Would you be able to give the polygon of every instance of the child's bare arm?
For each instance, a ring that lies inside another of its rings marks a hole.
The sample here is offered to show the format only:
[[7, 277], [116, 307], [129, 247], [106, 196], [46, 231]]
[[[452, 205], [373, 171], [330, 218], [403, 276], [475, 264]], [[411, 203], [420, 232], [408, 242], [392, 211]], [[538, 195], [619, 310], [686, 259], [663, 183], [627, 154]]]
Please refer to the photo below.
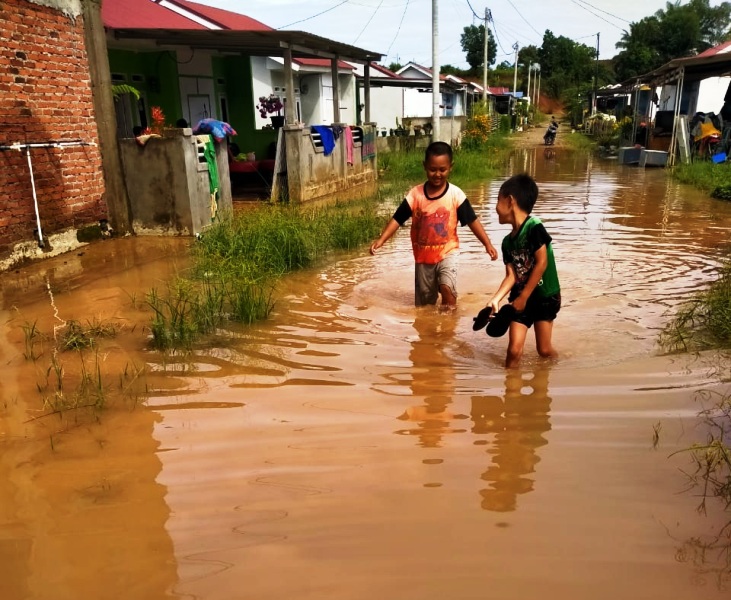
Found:
[[516, 310], [520, 312], [524, 310], [528, 299], [537, 286], [540, 282], [546, 269], [548, 262], [547, 246], [543, 245], [534, 253], [535, 263], [527, 282], [521, 293], [512, 303]]
[[378, 239], [374, 241], [370, 248], [370, 253], [373, 255], [400, 227], [399, 223], [394, 219], [392, 218], [387, 224]]
[[506, 274], [498, 289], [487, 304], [493, 308], [493, 315], [499, 310], [499, 304], [509, 293], [516, 281], [515, 273], [512, 267], [509, 263], [506, 267]]
[[478, 218], [468, 224], [468, 226], [476, 237], [485, 247], [492, 260], [496, 260], [498, 256], [497, 250], [495, 249]]

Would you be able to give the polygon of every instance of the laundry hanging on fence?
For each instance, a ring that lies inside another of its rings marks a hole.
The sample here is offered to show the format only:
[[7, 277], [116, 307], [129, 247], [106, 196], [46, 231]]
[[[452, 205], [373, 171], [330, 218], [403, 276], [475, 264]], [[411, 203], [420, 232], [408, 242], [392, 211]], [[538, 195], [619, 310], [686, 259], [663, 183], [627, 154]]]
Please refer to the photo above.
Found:
[[311, 129], [315, 130], [320, 136], [323, 145], [324, 155], [327, 156], [331, 154], [334, 149], [335, 145], [335, 140], [333, 132], [331, 128], [326, 126], [318, 125], [312, 125]]

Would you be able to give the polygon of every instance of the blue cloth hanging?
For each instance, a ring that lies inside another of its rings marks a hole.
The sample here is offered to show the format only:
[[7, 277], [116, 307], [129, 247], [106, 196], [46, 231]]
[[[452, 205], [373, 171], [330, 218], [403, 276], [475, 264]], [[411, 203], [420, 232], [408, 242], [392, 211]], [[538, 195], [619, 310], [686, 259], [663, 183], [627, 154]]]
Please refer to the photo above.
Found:
[[323, 143], [324, 155], [327, 156], [332, 153], [335, 146], [335, 141], [334, 136], [332, 131], [329, 127], [320, 125], [312, 125], [311, 129], [319, 133], [322, 143]]

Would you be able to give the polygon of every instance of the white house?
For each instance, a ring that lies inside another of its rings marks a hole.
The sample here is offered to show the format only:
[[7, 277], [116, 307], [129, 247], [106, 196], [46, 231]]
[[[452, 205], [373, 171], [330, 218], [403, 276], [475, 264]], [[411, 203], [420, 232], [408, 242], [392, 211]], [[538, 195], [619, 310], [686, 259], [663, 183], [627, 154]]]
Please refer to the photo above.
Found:
[[[329, 60], [312, 58], [294, 58], [293, 65], [295, 87], [294, 91], [296, 106], [296, 114], [295, 121], [311, 125], [321, 124], [330, 125], [334, 120], [332, 71]], [[255, 57], [251, 57], [253, 95], [255, 103], [259, 97], [273, 95], [279, 97], [284, 104], [285, 91], [283, 59], [279, 57]], [[356, 86], [353, 66], [343, 61], [338, 61], [339, 103], [342, 121], [351, 124], [356, 123]], [[258, 130], [270, 124], [270, 116], [263, 117], [257, 112], [255, 122]]]
[[[382, 65], [371, 63], [369, 77], [371, 89], [370, 93], [371, 105], [370, 120], [378, 125], [379, 130], [384, 131], [395, 128], [404, 119], [404, 94], [405, 88], [401, 86], [405, 79]], [[364, 66], [356, 63], [352, 63], [359, 87], [359, 102], [363, 103]]]
[[[440, 74], [441, 116], [463, 116], [467, 114], [467, 106], [475, 92], [481, 93], [481, 87], [454, 75], [449, 75]], [[432, 93], [431, 84], [427, 87], [404, 90], [404, 117], [428, 117], [432, 115]], [[410, 62], [396, 73], [406, 79], [418, 79], [432, 82], [432, 69]]]

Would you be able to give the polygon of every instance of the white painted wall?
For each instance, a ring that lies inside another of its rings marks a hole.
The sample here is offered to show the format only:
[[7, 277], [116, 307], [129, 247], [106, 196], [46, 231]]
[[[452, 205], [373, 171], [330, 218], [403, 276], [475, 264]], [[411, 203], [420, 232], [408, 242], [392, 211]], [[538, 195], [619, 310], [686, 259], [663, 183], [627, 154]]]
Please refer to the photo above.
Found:
[[403, 91], [404, 100], [403, 117], [420, 117], [427, 118], [432, 115], [432, 95], [431, 91], [425, 92], [420, 92], [416, 89], [406, 88]]
[[[684, 85], [683, 95], [688, 95], [688, 115], [691, 116], [698, 112], [719, 114], [724, 104], [724, 97], [731, 81], [731, 77], [711, 77], [701, 81], [697, 87], [692, 83]], [[675, 97], [677, 86], [673, 85], [666, 85], [658, 89], [659, 105], [658, 110], [673, 110], [675, 105]]]
[[705, 79], [701, 82], [698, 96], [696, 112], [712, 112], [719, 114], [724, 104], [724, 97], [731, 81], [731, 77], [713, 77]]
[[176, 54], [178, 63], [180, 93], [183, 115], [166, 115], [172, 123], [182, 116], [192, 127], [203, 118], [218, 118], [218, 110], [214, 86], [212, 63], [212, 52], [197, 51], [191, 56], [191, 50], [178, 50]]

